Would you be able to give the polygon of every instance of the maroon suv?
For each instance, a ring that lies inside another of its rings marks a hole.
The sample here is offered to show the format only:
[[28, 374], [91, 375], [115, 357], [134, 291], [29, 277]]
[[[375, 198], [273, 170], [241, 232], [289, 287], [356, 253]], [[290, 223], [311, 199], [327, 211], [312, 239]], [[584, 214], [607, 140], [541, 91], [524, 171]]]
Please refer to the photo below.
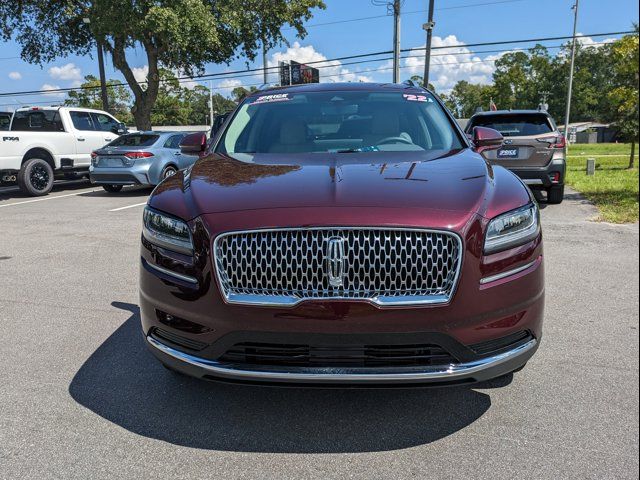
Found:
[[487, 163], [480, 152], [501, 147], [503, 137], [494, 130], [477, 127], [470, 141], [434, 94], [415, 86], [353, 83], [295, 86], [258, 92], [246, 98], [225, 123], [194, 166], [167, 179], [154, 190], [145, 209], [141, 251], [140, 296], [143, 333], [152, 352], [167, 368], [201, 378], [244, 381], [340, 384], [443, 384], [481, 381], [521, 369], [537, 349], [541, 336], [544, 298], [543, 251], [538, 206], [524, 183], [507, 169]]

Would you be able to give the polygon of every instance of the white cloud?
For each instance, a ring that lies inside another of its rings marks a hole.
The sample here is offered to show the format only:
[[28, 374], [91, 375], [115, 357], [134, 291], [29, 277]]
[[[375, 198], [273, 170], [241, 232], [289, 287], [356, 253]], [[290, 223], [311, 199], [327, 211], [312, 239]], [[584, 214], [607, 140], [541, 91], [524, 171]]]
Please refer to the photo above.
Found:
[[[466, 80], [473, 83], [488, 84], [492, 83], [492, 76], [495, 69], [494, 62], [499, 56], [494, 55], [482, 58], [475, 54], [452, 34], [444, 38], [435, 35], [432, 40], [432, 47], [452, 47], [454, 48], [440, 49], [436, 48], [432, 53], [430, 71], [430, 81], [440, 93], [450, 91], [459, 80]], [[415, 50], [408, 55], [412, 55], [403, 61], [403, 66], [408, 67], [401, 70], [401, 78], [407, 78], [413, 75], [422, 75], [424, 70], [424, 50]]]
[[18, 80], [22, 79], [22, 74], [16, 71], [13, 71], [8, 74], [8, 77], [13, 80]]
[[[319, 52], [311, 45], [302, 47], [299, 42], [295, 42], [292, 46], [288, 47], [286, 51], [274, 53], [268, 63], [268, 67], [277, 67], [279, 61], [284, 61], [293, 60], [300, 63], [319, 62], [322, 63], [313, 63], [310, 65], [320, 70], [320, 82], [368, 82], [373, 81], [371, 76], [354, 73], [349, 69], [343, 66], [341, 62], [336, 60], [330, 61], [326, 61], [327, 57]], [[269, 77], [270, 81], [277, 81], [275, 70], [270, 70]]]
[[82, 81], [82, 75], [80, 67], [78, 67], [73, 63], [68, 63], [60, 67], [56, 66], [49, 68], [48, 72], [51, 78], [58, 80]]
[[[54, 85], [45, 83], [41, 87], [41, 91], [46, 91], [57, 90], [61, 88], [59, 85]], [[51, 92], [47, 93], [44, 93], [41, 95], [53, 98], [62, 98], [66, 95], [65, 94], [64, 92]]]
[[230, 78], [228, 79], [224, 79], [217, 83], [213, 85], [214, 93], [218, 93], [224, 96], [229, 97], [233, 89], [243, 84], [241, 80], [235, 79]]
[[[606, 44], [615, 42], [618, 39], [610, 38], [594, 40], [592, 37], [583, 37], [581, 38], [577, 38], [577, 42], [584, 47], [591, 47], [598, 48]], [[575, 34], [578, 36], [584, 35], [580, 33]]]
[[141, 67], [135, 67], [131, 68], [133, 74], [137, 82], [143, 82], [147, 80], [148, 73], [149, 69], [148, 65], [145, 65]]

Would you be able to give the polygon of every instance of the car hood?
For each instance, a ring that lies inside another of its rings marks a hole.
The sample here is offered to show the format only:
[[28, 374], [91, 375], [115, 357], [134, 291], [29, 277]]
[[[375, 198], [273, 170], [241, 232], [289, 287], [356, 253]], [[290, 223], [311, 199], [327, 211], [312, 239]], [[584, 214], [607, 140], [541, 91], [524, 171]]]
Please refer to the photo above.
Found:
[[[184, 211], [175, 211], [177, 215], [193, 217], [204, 214], [265, 209], [327, 207], [355, 207], [414, 208], [484, 214], [495, 187], [494, 169], [478, 154], [468, 149], [447, 152], [393, 152], [283, 155], [269, 154], [254, 155], [237, 154], [233, 157], [213, 153], [198, 160], [190, 171], [158, 186], [149, 204], [163, 210], [174, 210], [177, 203], [184, 200]], [[516, 199], [517, 207], [529, 200], [523, 187], [520, 183], [521, 200]], [[183, 198], [179, 200], [177, 190]]]

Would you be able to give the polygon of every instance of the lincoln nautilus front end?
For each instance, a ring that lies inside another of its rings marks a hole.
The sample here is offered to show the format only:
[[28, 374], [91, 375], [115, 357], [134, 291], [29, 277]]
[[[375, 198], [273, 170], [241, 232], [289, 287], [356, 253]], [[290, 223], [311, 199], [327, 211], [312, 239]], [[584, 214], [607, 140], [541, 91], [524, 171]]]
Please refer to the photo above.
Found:
[[205, 379], [250, 382], [350, 385], [438, 385], [477, 382], [521, 370], [537, 349], [541, 339], [544, 299], [543, 247], [538, 206], [529, 189], [511, 171], [489, 164], [480, 153], [502, 146], [499, 132], [478, 126], [467, 138], [438, 98], [423, 88], [402, 84], [314, 84], [259, 91], [246, 98], [229, 117], [193, 166], [168, 178], [156, 187], [145, 208], [141, 240], [140, 297], [143, 334], [152, 353], [170, 370]]

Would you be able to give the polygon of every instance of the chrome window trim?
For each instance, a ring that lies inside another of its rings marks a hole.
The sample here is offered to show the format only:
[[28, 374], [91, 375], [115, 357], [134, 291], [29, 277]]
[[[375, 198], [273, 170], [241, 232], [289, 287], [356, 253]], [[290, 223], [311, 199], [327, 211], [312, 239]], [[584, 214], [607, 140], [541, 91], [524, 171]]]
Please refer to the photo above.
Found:
[[531, 262], [511, 270], [507, 271], [487, 277], [481, 279], [479, 284], [483, 285], [515, 275], [524, 271], [534, 266], [539, 262], [539, 258], [538, 258]]
[[194, 356], [167, 346], [147, 335], [147, 343], [158, 351], [178, 361], [201, 369], [203, 373], [225, 378], [241, 380], [329, 383], [362, 383], [430, 381], [462, 379], [483, 371], [503, 364], [525, 355], [535, 348], [538, 342], [534, 339], [507, 351], [492, 356], [469, 362], [429, 367], [390, 368], [362, 368], [296, 367], [275, 367], [262, 370], [246, 368], [240, 365], [229, 364]]
[[[301, 303], [311, 301], [339, 301], [366, 302], [381, 307], [440, 305], [450, 302], [456, 292], [461, 271], [464, 260], [464, 244], [459, 234], [454, 231], [443, 229], [413, 228], [409, 227], [345, 226], [337, 226], [333, 225], [318, 227], [293, 227], [254, 229], [222, 232], [215, 237], [212, 243], [212, 260], [214, 264], [218, 289], [224, 301], [229, 304], [272, 307], [293, 307]], [[220, 266], [217, 258], [218, 242], [225, 237], [233, 235], [272, 232], [303, 231], [330, 231], [333, 230], [344, 230], [359, 231], [368, 230], [414, 232], [440, 234], [449, 235], [458, 242], [458, 263], [451, 290], [450, 295], [412, 296], [378, 297], [364, 298], [342, 297], [337, 296], [329, 297], [312, 297], [300, 298], [284, 295], [257, 295], [237, 294], [226, 292], [221, 282]]]

